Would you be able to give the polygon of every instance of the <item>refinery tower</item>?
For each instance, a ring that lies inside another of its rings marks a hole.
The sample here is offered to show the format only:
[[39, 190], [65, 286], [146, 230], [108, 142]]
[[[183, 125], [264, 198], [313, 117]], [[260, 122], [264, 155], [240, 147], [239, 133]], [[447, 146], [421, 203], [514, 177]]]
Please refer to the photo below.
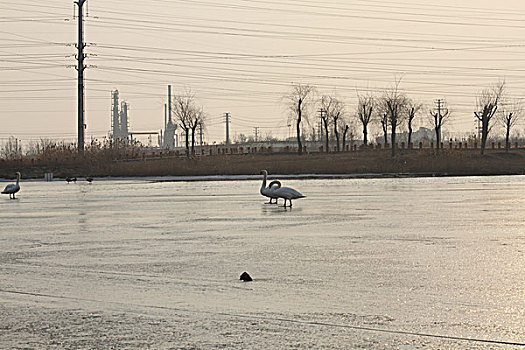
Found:
[[[172, 115], [172, 110], [171, 85], [168, 85], [168, 102], [165, 106], [164, 134], [163, 140], [163, 144], [164, 148], [171, 150], [176, 147], [176, 136], [177, 124], [173, 122]], [[167, 114], [166, 111], [166, 106], [167, 108]]]
[[112, 138], [115, 140], [119, 139], [122, 140], [127, 140], [129, 137], [129, 120], [128, 115], [129, 107], [128, 103], [124, 100], [119, 106], [119, 91], [115, 89], [112, 93]]

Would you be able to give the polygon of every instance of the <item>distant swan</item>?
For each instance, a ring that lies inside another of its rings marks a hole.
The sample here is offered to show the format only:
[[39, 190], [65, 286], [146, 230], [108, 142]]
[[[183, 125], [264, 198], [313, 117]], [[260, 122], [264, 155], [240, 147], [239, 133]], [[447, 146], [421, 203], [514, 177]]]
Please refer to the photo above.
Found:
[[[295, 199], [303, 198], [307, 197], [301, 194], [301, 193], [294, 189], [289, 187], [279, 187], [274, 189], [270, 189], [269, 193], [272, 198], [283, 198], [284, 200], [284, 207], [286, 207], [286, 202], [288, 199], [289, 203], [289, 206], [292, 207], [292, 200]], [[264, 174], [263, 185], [265, 185], [267, 173], [267, 171], [265, 170], [260, 171]], [[262, 192], [262, 187], [261, 189], [261, 194]]]
[[269, 204], [273, 204], [272, 200], [275, 199], [275, 204], [277, 204], [277, 199], [278, 197], [273, 195], [273, 191], [276, 189], [281, 187], [281, 183], [277, 180], [271, 181], [267, 188], [266, 186], [267, 176], [267, 171], [263, 169], [260, 173], [264, 175], [262, 185], [260, 191], [261, 195], [268, 197], [271, 200], [267, 203]]
[[76, 183], [77, 179], [76, 177], [70, 178], [72, 177], [67, 176], [66, 179], [66, 181], [67, 183], [74, 182]]
[[0, 193], [4, 194], [8, 194], [10, 195], [10, 199], [15, 199], [15, 193], [16, 193], [20, 190], [20, 186], [19, 183], [21, 175], [20, 172], [18, 172], [16, 173], [17, 177], [16, 184], [11, 184], [7, 185], [3, 191]]

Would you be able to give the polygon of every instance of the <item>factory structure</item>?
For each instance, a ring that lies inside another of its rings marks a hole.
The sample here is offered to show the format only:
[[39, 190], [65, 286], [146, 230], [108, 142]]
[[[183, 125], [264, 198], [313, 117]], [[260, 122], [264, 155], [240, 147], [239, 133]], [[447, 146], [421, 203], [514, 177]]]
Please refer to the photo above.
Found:
[[119, 106], [119, 91], [115, 89], [112, 93], [112, 119], [111, 125], [112, 131], [111, 135], [113, 140], [128, 140], [130, 135], [129, 134], [129, 121], [128, 114], [129, 106], [126, 101], [122, 101]]
[[177, 133], [176, 135], [177, 128], [177, 124], [173, 122], [172, 116], [171, 89], [171, 85], [168, 85], [168, 99], [167, 104], [164, 105], [164, 132], [161, 131], [161, 134], [159, 138], [159, 144], [162, 148], [170, 150], [174, 150], [177, 146]]
[[130, 131], [129, 114], [129, 104], [125, 101], [120, 101], [119, 91], [115, 90], [111, 92], [111, 129], [110, 136], [114, 141], [123, 142], [129, 142], [133, 144], [134, 136], [141, 135], [145, 135], [149, 136], [149, 146], [153, 148], [152, 141], [152, 136], [158, 136], [158, 147], [167, 150], [173, 150], [178, 146], [177, 123], [173, 121], [172, 112], [172, 106], [171, 102], [172, 98], [171, 84], [168, 87], [168, 98], [167, 102], [164, 106], [164, 128], [159, 132], [135, 131]]

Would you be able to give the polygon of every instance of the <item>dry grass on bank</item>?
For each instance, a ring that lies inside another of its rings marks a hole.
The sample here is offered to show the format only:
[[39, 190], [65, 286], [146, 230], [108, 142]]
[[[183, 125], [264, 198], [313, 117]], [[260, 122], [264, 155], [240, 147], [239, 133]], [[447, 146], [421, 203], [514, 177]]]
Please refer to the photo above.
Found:
[[231, 155], [200, 157], [192, 159], [178, 158], [151, 159], [127, 161], [84, 161], [64, 162], [59, 165], [34, 164], [18, 161], [0, 162], [0, 177], [12, 177], [15, 171], [21, 171], [25, 177], [42, 178], [45, 172], [53, 172], [55, 177], [76, 176], [170, 176], [215, 175], [239, 175], [258, 174], [261, 169], [266, 169], [275, 174], [371, 174], [400, 173], [458, 175], [490, 175], [525, 174], [525, 150], [514, 150], [508, 153], [501, 150], [490, 151], [483, 157], [476, 150], [444, 150], [439, 152], [427, 151], [400, 151], [396, 157], [392, 158], [388, 149], [383, 151], [369, 151], [323, 154], [316, 153], [303, 155], [274, 153], [270, 154]]

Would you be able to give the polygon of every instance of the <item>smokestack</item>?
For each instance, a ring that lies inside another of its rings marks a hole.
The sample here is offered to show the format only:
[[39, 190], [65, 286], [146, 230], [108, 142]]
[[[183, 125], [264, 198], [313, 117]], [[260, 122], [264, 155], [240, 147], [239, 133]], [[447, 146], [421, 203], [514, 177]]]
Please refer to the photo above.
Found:
[[120, 129], [119, 108], [119, 94], [118, 90], [114, 90], [112, 93], [112, 123], [113, 139], [116, 139], [121, 137]]
[[129, 106], [127, 102], [123, 101], [121, 102], [120, 121], [120, 137], [124, 139], [126, 139], [129, 135], [129, 129], [128, 125], [129, 123], [128, 108]]
[[172, 113], [171, 96], [171, 85], [168, 85], [168, 117], [169, 123], [172, 123]]
[[168, 105], [164, 104], [164, 120], [165, 126], [164, 124], [164, 129], [166, 129], [167, 125], [167, 106]]

